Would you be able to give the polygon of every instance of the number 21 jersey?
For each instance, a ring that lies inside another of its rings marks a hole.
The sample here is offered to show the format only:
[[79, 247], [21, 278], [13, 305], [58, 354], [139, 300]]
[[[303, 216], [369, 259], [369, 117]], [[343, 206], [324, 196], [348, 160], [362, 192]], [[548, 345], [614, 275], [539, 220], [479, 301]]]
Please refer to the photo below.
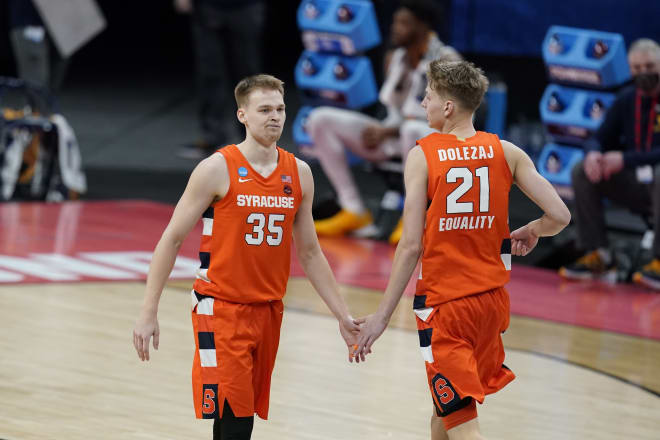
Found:
[[461, 141], [454, 135], [435, 133], [417, 141], [424, 153], [428, 169], [428, 198], [430, 202], [426, 215], [421, 270], [416, 289], [415, 308], [431, 307], [452, 300], [503, 286], [509, 280], [510, 262], [510, 238], [508, 220], [508, 203], [512, 177], [498, 135], [478, 131], [474, 136]]
[[230, 181], [228, 192], [222, 199], [213, 203], [203, 214], [203, 231], [199, 254], [201, 264], [193, 287], [196, 292], [232, 302], [246, 304], [280, 299], [284, 296], [290, 269], [292, 230], [294, 220], [302, 198], [296, 159], [294, 155], [278, 147], [278, 163], [274, 171], [266, 178], [254, 171], [236, 145], [230, 145], [217, 150], [225, 157]]

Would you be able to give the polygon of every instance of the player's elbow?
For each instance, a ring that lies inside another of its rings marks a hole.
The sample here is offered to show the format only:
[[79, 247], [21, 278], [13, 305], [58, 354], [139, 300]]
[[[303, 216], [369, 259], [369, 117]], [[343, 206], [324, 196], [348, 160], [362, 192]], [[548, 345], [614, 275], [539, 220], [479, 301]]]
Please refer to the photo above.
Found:
[[302, 266], [306, 266], [310, 262], [320, 253], [320, 248], [316, 246], [309, 245], [305, 246], [297, 247], [297, 256], [299, 261]]
[[422, 244], [419, 240], [410, 240], [405, 238], [405, 235], [401, 240], [398, 245], [398, 250], [403, 253], [413, 258], [418, 258], [421, 254], [423, 249]]
[[562, 223], [564, 227], [568, 226], [570, 224], [571, 218], [571, 214], [567, 207], [565, 210], [565, 215], [562, 220]]
[[569, 225], [569, 224], [571, 220], [571, 214], [569, 210], [566, 206], [567, 205], [562, 205], [561, 209], [559, 209], [557, 213], [553, 216], [555, 221], [562, 227], [562, 229]]
[[168, 230], [166, 230], [163, 234], [161, 238], [160, 243], [174, 249], [178, 252], [182, 245], [185, 238], [185, 236], [178, 234]]
[[546, 213], [545, 218], [551, 222], [547, 231], [549, 235], [555, 235], [562, 231], [570, 223], [571, 217], [570, 212], [566, 206], [562, 204], [562, 206], [558, 208]]

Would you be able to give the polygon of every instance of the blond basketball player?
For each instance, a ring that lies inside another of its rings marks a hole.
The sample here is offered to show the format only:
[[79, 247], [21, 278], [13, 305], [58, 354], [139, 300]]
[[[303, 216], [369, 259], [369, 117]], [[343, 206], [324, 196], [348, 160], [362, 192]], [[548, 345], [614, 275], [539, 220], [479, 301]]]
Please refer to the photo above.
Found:
[[[480, 104], [489, 83], [482, 71], [469, 62], [445, 62], [433, 61], [428, 70], [428, 84], [423, 104], [430, 126], [440, 131], [419, 140], [408, 156], [404, 174], [406, 193], [402, 238], [395, 253], [392, 272], [383, 300], [375, 314], [356, 321], [362, 325], [357, 351], [365, 355], [384, 330], [421, 255], [422, 261], [414, 302], [420, 343], [435, 411], [432, 417], [432, 439], [481, 439], [477, 419], [476, 402], [482, 403], [486, 394], [494, 393], [514, 379], [514, 375], [504, 364], [504, 353], [500, 335], [509, 325], [509, 296], [503, 287], [509, 279], [511, 255], [525, 255], [535, 247], [540, 237], [555, 235], [570, 222], [570, 213], [551, 185], [537, 173], [531, 160], [520, 148], [489, 133], [475, 131], [472, 123], [473, 113]], [[514, 183], [545, 212], [542, 217], [509, 234], [508, 215], [509, 189]]]
[[350, 348], [355, 342], [358, 328], [352, 321], [329, 266], [319, 246], [312, 217], [313, 179], [309, 166], [276, 145], [286, 119], [282, 82], [269, 74], [244, 78], [235, 88], [238, 120], [246, 126], [246, 139], [239, 144], [223, 147], [197, 166], [155, 250], [148, 277], [144, 302], [134, 330], [133, 343], [141, 360], [149, 360], [149, 344], [152, 337], [154, 349], [158, 348], [160, 335], [157, 316], [159, 299], [182, 242], [201, 217], [203, 221], [200, 255], [201, 264], [192, 292], [192, 321], [196, 344], [192, 378], [194, 406], [197, 418], [214, 419], [213, 439], [250, 439], [252, 430], [254, 413], [267, 420], [271, 377], [278, 346], [283, 310], [282, 302], [289, 274], [291, 238], [295, 239], [298, 259], [316, 290], [338, 320], [340, 333]]

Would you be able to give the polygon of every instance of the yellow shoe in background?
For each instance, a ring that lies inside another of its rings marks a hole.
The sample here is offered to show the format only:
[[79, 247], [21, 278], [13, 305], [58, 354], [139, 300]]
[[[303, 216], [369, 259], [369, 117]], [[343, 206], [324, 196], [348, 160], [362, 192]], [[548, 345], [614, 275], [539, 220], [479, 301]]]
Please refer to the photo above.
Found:
[[642, 285], [656, 290], [660, 290], [660, 259], [656, 258], [646, 265], [642, 267], [641, 271], [639, 271], [633, 274], [633, 280], [634, 282]]
[[397, 245], [401, 238], [403, 230], [403, 226], [402, 219], [399, 219], [399, 220], [396, 226], [390, 235], [388, 240], [390, 244], [395, 245]]
[[611, 277], [616, 275], [616, 268], [613, 261], [609, 264], [605, 263], [598, 252], [595, 250], [586, 254], [573, 263], [560, 268], [559, 271], [560, 276], [566, 279], [573, 280], [587, 280], [605, 278]]
[[367, 212], [363, 214], [356, 214], [342, 209], [336, 214], [330, 218], [319, 220], [314, 222], [316, 231], [319, 236], [341, 236], [371, 224], [373, 221], [371, 214]]

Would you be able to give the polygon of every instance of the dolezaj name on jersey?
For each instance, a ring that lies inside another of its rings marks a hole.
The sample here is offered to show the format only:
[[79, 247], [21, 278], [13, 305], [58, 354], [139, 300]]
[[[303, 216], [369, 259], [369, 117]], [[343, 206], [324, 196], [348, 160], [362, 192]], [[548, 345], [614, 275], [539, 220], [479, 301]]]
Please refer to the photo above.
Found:
[[440, 149], [437, 150], [440, 162], [449, 160], [451, 161], [460, 160], [471, 160], [492, 159], [494, 156], [494, 151], [492, 145], [487, 146], [489, 147], [479, 146], [474, 146], [452, 147]]
[[491, 229], [494, 222], [495, 216], [479, 215], [481, 216], [467, 216], [443, 217], [439, 219], [439, 231], [461, 230], [484, 229]]

